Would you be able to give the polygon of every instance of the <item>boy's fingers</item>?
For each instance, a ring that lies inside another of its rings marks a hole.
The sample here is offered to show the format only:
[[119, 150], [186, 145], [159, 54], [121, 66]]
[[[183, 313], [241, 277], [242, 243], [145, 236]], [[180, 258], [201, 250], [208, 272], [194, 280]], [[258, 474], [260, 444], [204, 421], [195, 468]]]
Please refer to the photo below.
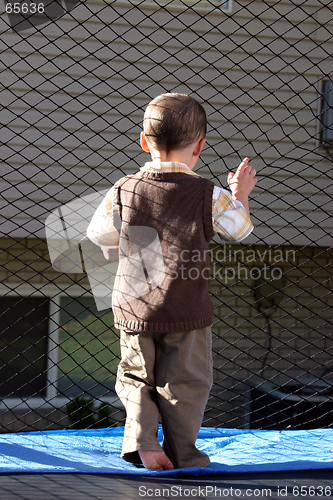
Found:
[[255, 177], [256, 175], [256, 170], [254, 168], [249, 165], [247, 165], [243, 171], [244, 173], [248, 174], [249, 177]]
[[244, 158], [240, 164], [237, 170], [239, 172], [245, 169], [248, 164], [249, 160], [248, 158]]

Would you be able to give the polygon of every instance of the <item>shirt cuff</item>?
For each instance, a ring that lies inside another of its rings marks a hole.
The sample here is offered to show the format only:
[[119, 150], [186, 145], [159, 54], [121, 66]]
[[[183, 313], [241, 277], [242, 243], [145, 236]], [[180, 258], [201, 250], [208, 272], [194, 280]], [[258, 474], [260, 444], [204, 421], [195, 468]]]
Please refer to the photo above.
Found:
[[216, 186], [214, 189], [213, 204], [213, 227], [223, 241], [228, 242], [239, 242], [246, 238], [253, 230], [254, 228], [249, 215], [241, 202], [235, 199], [230, 192], [222, 188]]

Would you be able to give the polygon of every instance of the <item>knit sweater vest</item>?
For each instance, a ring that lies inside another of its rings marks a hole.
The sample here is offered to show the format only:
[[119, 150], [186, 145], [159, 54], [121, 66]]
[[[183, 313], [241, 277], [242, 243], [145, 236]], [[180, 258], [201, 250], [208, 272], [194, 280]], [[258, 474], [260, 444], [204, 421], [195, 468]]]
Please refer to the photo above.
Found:
[[209, 295], [210, 274], [209, 261], [209, 241], [213, 238], [214, 232], [212, 221], [212, 200], [214, 184], [210, 181], [199, 176], [194, 176], [184, 173], [141, 172], [126, 176], [115, 184], [114, 209], [115, 226], [118, 217], [120, 229], [119, 264], [113, 292], [112, 303], [115, 326], [120, 329], [141, 332], [158, 332], [162, 333], [187, 331], [207, 327], [213, 323], [213, 303]]

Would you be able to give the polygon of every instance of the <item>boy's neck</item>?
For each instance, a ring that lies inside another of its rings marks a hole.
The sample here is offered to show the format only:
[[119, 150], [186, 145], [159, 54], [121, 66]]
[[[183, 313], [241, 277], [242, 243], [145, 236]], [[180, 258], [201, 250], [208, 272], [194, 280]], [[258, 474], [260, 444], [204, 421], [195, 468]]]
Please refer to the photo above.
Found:
[[143, 132], [142, 131], [140, 138], [141, 145], [144, 151], [151, 154], [152, 161], [167, 162], [173, 162], [182, 163], [188, 166], [192, 170], [197, 162], [203, 146], [206, 140], [205, 138], [198, 139], [193, 143], [181, 149], [176, 149], [166, 152], [162, 150], [158, 150], [150, 147]]
[[182, 149], [171, 150], [171, 151], [167, 153], [163, 151], [150, 150], [151, 156], [153, 161], [168, 162], [175, 162], [184, 164], [188, 166], [192, 170], [196, 164], [203, 145], [206, 139], [202, 139], [197, 141]]
[[152, 161], [155, 162], [171, 162], [180, 163], [184, 164], [188, 166], [188, 161], [189, 159], [187, 155], [182, 155], [181, 152], [173, 151], [175, 152], [171, 152], [171, 154], [167, 154], [163, 153], [155, 155], [152, 155]]

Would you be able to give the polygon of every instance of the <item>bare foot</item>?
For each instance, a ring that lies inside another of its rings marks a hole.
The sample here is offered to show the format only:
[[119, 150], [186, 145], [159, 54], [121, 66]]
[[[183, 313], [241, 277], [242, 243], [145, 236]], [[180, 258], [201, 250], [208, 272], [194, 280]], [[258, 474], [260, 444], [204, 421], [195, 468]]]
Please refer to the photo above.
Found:
[[140, 457], [145, 468], [149, 469], [160, 470], [170, 470], [174, 469], [174, 466], [163, 451], [141, 450], [137, 453], [139, 453]]

